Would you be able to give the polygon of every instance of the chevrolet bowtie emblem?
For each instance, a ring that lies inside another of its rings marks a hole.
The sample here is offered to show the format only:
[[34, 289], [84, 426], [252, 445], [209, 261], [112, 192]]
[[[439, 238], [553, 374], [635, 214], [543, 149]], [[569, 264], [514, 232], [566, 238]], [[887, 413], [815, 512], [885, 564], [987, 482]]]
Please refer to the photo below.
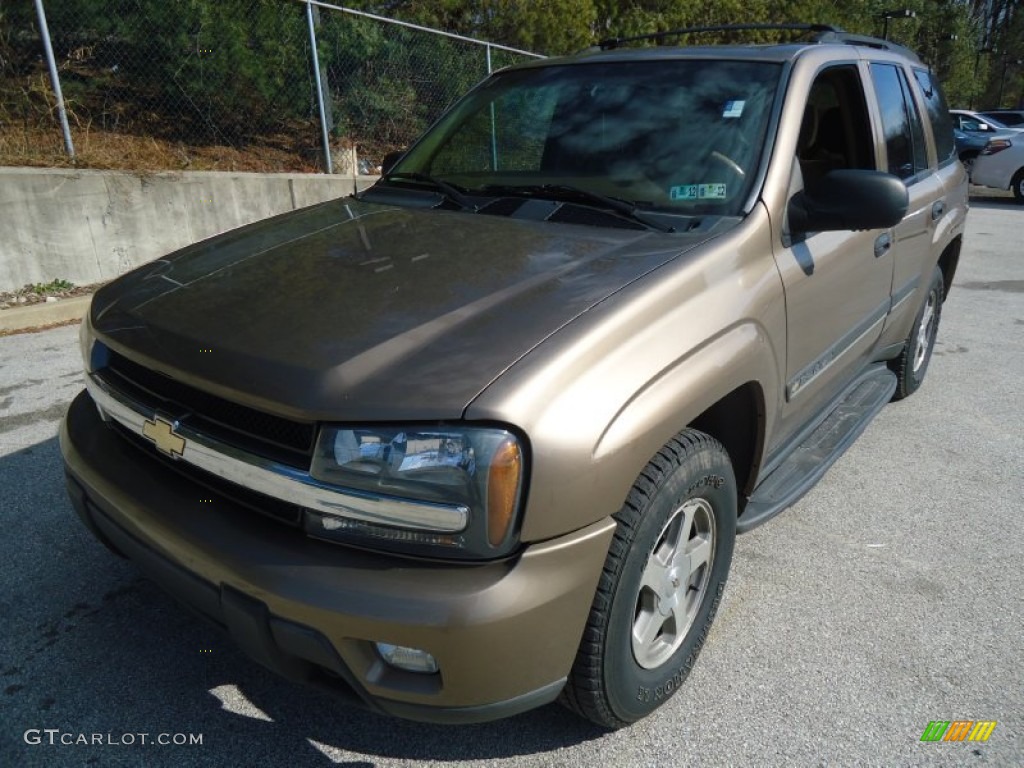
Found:
[[158, 417], [153, 420], [145, 420], [142, 432], [143, 436], [152, 441], [160, 451], [173, 457], [182, 457], [186, 442], [183, 438], [174, 433], [172, 423]]

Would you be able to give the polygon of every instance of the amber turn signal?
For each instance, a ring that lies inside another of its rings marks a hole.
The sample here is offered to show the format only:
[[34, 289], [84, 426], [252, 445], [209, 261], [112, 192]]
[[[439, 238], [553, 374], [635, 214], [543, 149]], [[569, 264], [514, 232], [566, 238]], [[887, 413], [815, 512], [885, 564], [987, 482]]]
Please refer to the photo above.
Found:
[[509, 436], [496, 450], [490, 465], [488, 474], [487, 493], [488, 541], [492, 547], [498, 547], [506, 539], [515, 513], [522, 467], [522, 457], [518, 442]]

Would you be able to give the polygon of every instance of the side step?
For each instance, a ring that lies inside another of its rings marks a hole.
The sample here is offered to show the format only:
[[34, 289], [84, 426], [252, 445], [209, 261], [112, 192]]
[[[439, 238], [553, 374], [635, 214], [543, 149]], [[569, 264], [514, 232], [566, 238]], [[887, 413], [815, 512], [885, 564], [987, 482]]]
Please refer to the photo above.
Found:
[[897, 386], [897, 377], [883, 365], [872, 369], [864, 374], [849, 387], [826, 418], [805, 436], [775, 469], [759, 483], [737, 523], [737, 532], [743, 533], [765, 522], [796, 502], [817, 482], [863, 431], [873, 418], [891, 398]]

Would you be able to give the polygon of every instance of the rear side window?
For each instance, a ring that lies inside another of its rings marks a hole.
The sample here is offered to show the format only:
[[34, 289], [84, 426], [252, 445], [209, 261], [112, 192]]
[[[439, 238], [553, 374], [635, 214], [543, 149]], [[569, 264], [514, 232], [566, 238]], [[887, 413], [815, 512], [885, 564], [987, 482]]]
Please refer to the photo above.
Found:
[[955, 150], [952, 120], [949, 113], [946, 100], [937, 80], [927, 70], [915, 69], [914, 74], [924, 96], [928, 117], [931, 123], [936, 144], [937, 158], [940, 165], [945, 161], [955, 156]]
[[926, 154], [920, 117], [914, 102], [910, 97], [909, 86], [901, 69], [888, 64], [872, 64], [871, 69], [881, 113], [888, 160], [888, 171], [902, 179], [908, 179], [927, 168]]
[[1024, 111], [1020, 112], [1004, 112], [994, 111], [981, 114], [995, 119], [1007, 126], [1019, 126], [1024, 125]]

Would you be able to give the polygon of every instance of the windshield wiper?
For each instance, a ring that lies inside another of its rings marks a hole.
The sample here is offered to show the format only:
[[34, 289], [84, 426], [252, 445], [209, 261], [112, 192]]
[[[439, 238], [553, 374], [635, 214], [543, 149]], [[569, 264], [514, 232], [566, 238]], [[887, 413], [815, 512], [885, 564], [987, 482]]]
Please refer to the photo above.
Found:
[[641, 211], [635, 203], [624, 199], [605, 195], [572, 185], [564, 184], [517, 185], [492, 185], [484, 185], [480, 190], [488, 193], [507, 194], [530, 197], [537, 197], [568, 202], [586, 203], [593, 207], [606, 208], [628, 219], [639, 223], [649, 228], [668, 233], [675, 232], [675, 228], [652, 220]]
[[464, 210], [476, 212], [479, 208], [464, 195], [462, 190], [455, 185], [443, 180], [425, 173], [415, 172], [393, 172], [382, 175], [381, 181], [388, 181], [394, 179], [406, 179], [428, 183], [443, 193], [445, 198], [458, 205]]

